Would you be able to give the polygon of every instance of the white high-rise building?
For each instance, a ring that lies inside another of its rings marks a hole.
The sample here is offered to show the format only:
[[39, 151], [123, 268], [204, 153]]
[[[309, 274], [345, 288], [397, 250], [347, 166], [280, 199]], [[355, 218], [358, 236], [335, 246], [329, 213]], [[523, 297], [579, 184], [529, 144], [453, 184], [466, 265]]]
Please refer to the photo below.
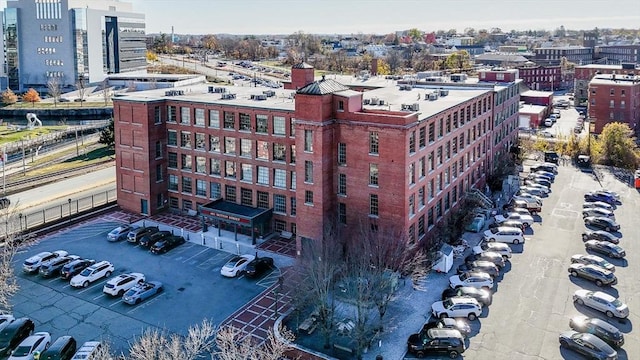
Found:
[[101, 82], [109, 74], [146, 70], [145, 15], [132, 12], [132, 4], [115, 0], [8, 0], [3, 16], [4, 61], [3, 72], [0, 76], [6, 76], [7, 84], [12, 90], [21, 92], [31, 88], [46, 92], [47, 84], [54, 78], [63, 90], [73, 90], [78, 82], [93, 83]]

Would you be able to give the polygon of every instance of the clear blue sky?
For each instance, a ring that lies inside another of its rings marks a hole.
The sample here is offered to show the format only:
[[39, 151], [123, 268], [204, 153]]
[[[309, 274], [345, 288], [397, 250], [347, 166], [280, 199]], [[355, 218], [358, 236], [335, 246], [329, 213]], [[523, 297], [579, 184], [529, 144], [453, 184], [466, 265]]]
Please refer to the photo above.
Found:
[[297, 31], [308, 33], [345, 34], [362, 32], [382, 34], [414, 27], [424, 31], [456, 29], [460, 31], [467, 27], [478, 29], [500, 28], [504, 31], [534, 29], [555, 29], [563, 25], [566, 29], [621, 28], [640, 28], [640, 0], [616, 0], [611, 2], [590, 0], [372, 0], [131, 0], [135, 11], [146, 13], [147, 33], [170, 33], [172, 24], [177, 34], [207, 34], [211, 33], [254, 34], [290, 34]]
[[[170, 33], [173, 25], [177, 34], [210, 34], [221, 33], [244, 34], [290, 34], [300, 30], [306, 33], [341, 34], [373, 33], [382, 34], [405, 29], [416, 28], [424, 31], [447, 30], [454, 28], [461, 32], [466, 28], [484, 29], [499, 28], [505, 31], [511, 30], [544, 29], [553, 30], [563, 25], [567, 29], [581, 30], [597, 28], [640, 28], [640, 0], [618, 0], [607, 2], [603, 0], [392, 0], [121, 0], [133, 3], [134, 11], [146, 14], [147, 33]], [[0, 0], [0, 5], [3, 9], [7, 0]]]

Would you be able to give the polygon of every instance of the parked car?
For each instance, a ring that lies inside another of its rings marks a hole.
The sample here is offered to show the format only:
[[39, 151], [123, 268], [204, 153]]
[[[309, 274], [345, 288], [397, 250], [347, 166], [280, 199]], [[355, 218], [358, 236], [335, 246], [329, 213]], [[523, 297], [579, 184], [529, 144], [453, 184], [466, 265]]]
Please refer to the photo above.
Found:
[[98, 280], [102, 278], [108, 277], [112, 274], [114, 270], [114, 265], [107, 261], [101, 261], [84, 269], [84, 270], [77, 275], [71, 278], [70, 285], [74, 287], [86, 287], [93, 282]]
[[617, 278], [613, 272], [607, 270], [596, 265], [590, 264], [584, 265], [586, 264], [571, 263], [567, 271], [574, 277], [581, 277], [590, 281], [594, 282], [597, 286], [601, 287], [607, 285], [611, 286], [617, 284]]
[[621, 347], [624, 343], [624, 337], [621, 331], [616, 327], [603, 320], [580, 315], [581, 316], [576, 316], [570, 319], [569, 324], [571, 329], [577, 332], [593, 334], [604, 341], [612, 347]]
[[554, 182], [556, 175], [556, 173], [555, 172], [540, 170], [536, 170], [538, 171], [532, 171], [528, 174], [531, 175], [533, 175], [535, 177], [545, 177], [548, 181], [553, 182]]
[[491, 242], [481, 241], [478, 245], [472, 248], [472, 252], [475, 254], [479, 254], [483, 252], [488, 251], [499, 253], [505, 261], [512, 257], [512, 251], [510, 247], [506, 244], [502, 243]]
[[48, 348], [51, 343], [51, 337], [50, 333], [46, 332], [36, 332], [23, 340], [11, 353], [11, 355], [7, 360], [34, 360], [36, 354], [40, 355], [39, 354]]
[[506, 212], [509, 213], [516, 213], [522, 215], [526, 215], [531, 216], [531, 214], [529, 210], [525, 207], [513, 207]]
[[448, 318], [444, 318], [432, 320], [423, 325], [421, 332], [425, 332], [432, 328], [445, 329], [451, 329], [459, 331], [465, 338], [470, 334], [471, 328], [467, 321], [463, 319], [457, 319], [446, 317]]
[[556, 174], [557, 174], [557, 166], [554, 164], [539, 164], [530, 167], [530, 171], [533, 172], [543, 171], [550, 172]]
[[614, 197], [608, 194], [596, 192], [589, 192], [584, 195], [584, 200], [588, 202], [603, 202], [607, 203], [611, 205], [616, 205], [617, 201]]
[[468, 263], [464, 263], [458, 266], [457, 270], [457, 274], [461, 274], [467, 272], [484, 272], [490, 275], [494, 279], [500, 275], [500, 272], [497, 266], [493, 263], [488, 261], [484, 261], [480, 260], [481, 261], [476, 261]]
[[508, 213], [505, 215], [496, 215], [494, 218], [497, 223], [501, 223], [508, 220], [515, 220], [520, 221], [525, 225], [523, 226], [529, 227], [533, 224], [534, 220], [532, 216], [524, 215], [516, 213]]
[[617, 192], [606, 189], [602, 189], [595, 191], [597, 193], [610, 196], [614, 198], [617, 202], [620, 202], [621, 200], [621, 195], [618, 193]]
[[152, 245], [159, 241], [161, 241], [165, 238], [170, 237], [168, 236], [173, 236], [172, 232], [168, 231], [160, 231], [152, 234], [148, 234], [144, 236], [139, 239], [138, 244], [142, 247], [150, 248]]
[[612, 211], [596, 207], [592, 208], [583, 208], [582, 214], [583, 218], [586, 217], [606, 217], [614, 221], [615, 221], [615, 215]]
[[75, 339], [71, 336], [65, 335], [67, 336], [62, 336], [55, 340], [44, 352], [40, 354], [38, 360], [70, 360], [74, 356], [77, 347], [77, 343]]
[[477, 233], [481, 231], [484, 227], [485, 223], [485, 219], [483, 215], [478, 215], [466, 226], [465, 230], [471, 232]]
[[592, 334], [576, 332], [577, 331], [567, 331], [560, 334], [559, 341], [561, 346], [572, 350], [591, 359], [613, 360], [618, 358], [617, 352], [602, 340]]
[[433, 316], [437, 318], [445, 318], [449, 317], [458, 318], [465, 317], [472, 321], [476, 319], [482, 312], [482, 307], [475, 299], [468, 297], [453, 297], [446, 300], [434, 302], [431, 307]]
[[479, 254], [473, 254], [469, 255], [465, 258], [465, 262], [468, 263], [475, 261], [481, 260], [488, 261], [493, 263], [500, 269], [504, 268], [505, 262], [500, 253], [490, 251], [486, 251]]
[[440, 329], [432, 328], [423, 333], [412, 334], [408, 339], [408, 352], [422, 359], [425, 355], [440, 354], [447, 354], [450, 358], [455, 359], [465, 351], [466, 347], [464, 337], [459, 331], [451, 329]]
[[88, 341], [84, 343], [79, 347], [71, 360], [93, 360], [96, 355], [100, 352], [102, 347], [102, 343], [98, 341]]
[[127, 291], [123, 296], [123, 301], [126, 303], [131, 305], [138, 304], [147, 299], [163, 291], [163, 284], [158, 281], [151, 281], [136, 285]]
[[127, 237], [127, 241], [130, 243], [138, 243], [138, 242], [142, 237], [159, 232], [159, 228], [156, 226], [144, 226], [136, 228], [128, 232]]
[[445, 300], [450, 297], [461, 296], [471, 297], [475, 299], [484, 306], [489, 306], [492, 302], [492, 293], [488, 290], [474, 287], [466, 286], [462, 286], [454, 289], [450, 288], [446, 288], [441, 295], [441, 299]]
[[96, 263], [96, 261], [92, 259], [79, 259], [71, 261], [63, 266], [60, 272], [60, 277], [65, 280], [70, 280], [74, 276], [78, 274], [83, 270], [88, 267]]
[[111, 242], [121, 241], [126, 239], [129, 232], [138, 227], [136, 226], [127, 224], [123, 224], [114, 229], [107, 234], [107, 240]]
[[23, 266], [23, 272], [28, 274], [37, 273], [41, 265], [45, 262], [57, 257], [67, 256], [68, 252], [61, 250], [51, 252], [42, 252], [30, 257], [24, 261]]
[[460, 287], [467, 286], [478, 288], [486, 289], [491, 290], [494, 286], [493, 280], [489, 274], [481, 272], [469, 272], [458, 275], [451, 276], [449, 280], [451, 288], [455, 289]]
[[612, 258], [618, 258], [620, 259], [626, 257], [626, 252], [619, 246], [615, 244], [605, 241], [591, 240], [585, 241], [585, 248], [592, 251], [607, 255]]
[[593, 240], [606, 241], [610, 242], [614, 244], [619, 244], [620, 239], [614, 235], [608, 232], [601, 230], [597, 230], [593, 231], [591, 230], [587, 230], [582, 233], [582, 241]]
[[270, 257], [255, 257], [252, 261], [248, 263], [244, 271], [244, 274], [249, 277], [259, 277], [264, 273], [274, 268], [274, 259]]
[[519, 229], [522, 230], [526, 229], [526, 228], [522, 222], [517, 220], [506, 220], [506, 221], [499, 223], [495, 223], [495, 222], [489, 225], [489, 229], [494, 229], [502, 227], [513, 228]]
[[546, 197], [550, 191], [550, 188], [547, 187], [539, 184], [525, 184], [525, 186], [523, 186], [519, 189], [522, 191], [533, 194], [533, 195], [541, 197]]
[[79, 256], [75, 255], [68, 255], [54, 258], [44, 263], [40, 266], [39, 271], [40, 276], [45, 277], [45, 278], [50, 277], [59, 276], [62, 269], [65, 265], [75, 260], [79, 259]]
[[620, 225], [610, 218], [597, 216], [588, 216], [584, 218], [585, 225], [605, 230], [608, 232], [616, 231], [620, 230]]
[[24, 317], [16, 319], [3, 328], [0, 332], [0, 357], [8, 356], [13, 349], [31, 334], [32, 334], [35, 328], [34, 322], [28, 318]]
[[0, 317], [0, 331], [9, 324], [15, 320], [14, 316], [11, 314], [1, 314]]
[[149, 252], [156, 254], [161, 254], [165, 253], [174, 248], [185, 243], [186, 241], [182, 236], [176, 235], [165, 237], [161, 240], [152, 245]]
[[520, 196], [531, 197], [540, 200], [544, 197], [548, 196], [549, 195], [545, 193], [539, 189], [535, 188], [531, 188], [523, 186], [517, 191], [516, 195]]
[[524, 243], [525, 239], [522, 230], [517, 228], [511, 227], [499, 227], [488, 230], [484, 232], [484, 240], [491, 242], [496, 242], [516, 244]]
[[143, 273], [133, 273], [121, 274], [114, 278], [109, 280], [103, 287], [103, 292], [110, 295], [115, 296], [122, 296], [128, 290], [134, 286], [138, 284], [144, 283], [146, 279]]
[[1, 199], [0, 197], [0, 209], [4, 209], [9, 207], [10, 205], [10, 199], [6, 197], [2, 197]]
[[629, 314], [629, 310], [626, 304], [623, 303], [618, 299], [608, 294], [598, 291], [592, 291], [581, 289], [574, 291], [573, 301], [580, 305], [586, 306], [604, 313], [608, 317], [627, 318]]
[[605, 202], [597, 201], [588, 201], [583, 203], [583, 209], [590, 208], [601, 208], [606, 210], [613, 211], [615, 207]]
[[245, 255], [237, 256], [232, 257], [221, 269], [221, 275], [227, 277], [235, 277], [243, 272], [246, 267], [250, 262], [254, 260], [255, 256], [246, 254]]
[[592, 264], [597, 265], [603, 268], [612, 272], [615, 272], [615, 266], [604, 259], [598, 256], [589, 254], [576, 254], [571, 257], [571, 262], [573, 263]]

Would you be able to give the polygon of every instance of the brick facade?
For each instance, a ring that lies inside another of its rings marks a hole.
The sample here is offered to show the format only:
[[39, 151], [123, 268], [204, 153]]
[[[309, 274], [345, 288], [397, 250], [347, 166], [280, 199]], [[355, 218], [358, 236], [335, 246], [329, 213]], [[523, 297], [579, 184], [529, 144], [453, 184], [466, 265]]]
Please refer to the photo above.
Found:
[[589, 84], [589, 102], [588, 113], [589, 117], [595, 121], [594, 133], [600, 134], [605, 125], [612, 122], [618, 122], [627, 123], [637, 136], [640, 132], [640, 76], [632, 75], [596, 75]]

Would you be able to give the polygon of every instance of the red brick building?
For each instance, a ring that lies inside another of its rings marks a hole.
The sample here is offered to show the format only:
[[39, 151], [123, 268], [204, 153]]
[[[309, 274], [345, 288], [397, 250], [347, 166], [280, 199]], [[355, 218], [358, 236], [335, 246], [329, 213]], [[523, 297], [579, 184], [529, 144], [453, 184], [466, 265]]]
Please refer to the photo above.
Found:
[[577, 106], [581, 105], [586, 107], [589, 96], [588, 92], [589, 83], [594, 76], [598, 74], [636, 75], [640, 75], [640, 66], [632, 64], [608, 65], [592, 64], [590, 65], [576, 66], [574, 70], [574, 87], [575, 105]]
[[612, 122], [619, 122], [626, 123], [635, 131], [636, 135], [640, 134], [640, 127], [638, 126], [640, 122], [640, 76], [636, 75], [613, 75], [597, 75], [589, 82], [589, 99], [588, 114], [590, 118], [595, 120], [595, 126], [594, 133], [600, 134], [605, 125]]
[[539, 66], [532, 63], [524, 66], [516, 67], [519, 73], [519, 77], [523, 82], [526, 85], [532, 90], [549, 91], [554, 91], [563, 88], [565, 84], [561, 66], [560, 65], [550, 66]]
[[174, 90], [153, 90], [128, 94], [114, 99], [118, 203], [123, 208], [149, 215], [172, 209], [200, 214], [217, 226], [258, 238], [276, 231], [295, 233], [299, 250], [306, 239], [321, 239], [326, 226], [336, 223], [347, 231], [360, 231], [363, 227], [394, 229], [416, 242], [451, 212], [470, 187], [484, 189], [485, 179], [497, 158], [509, 151], [517, 136], [519, 81], [511, 77], [485, 82], [425, 85], [412, 88], [392, 86], [370, 87], [366, 93], [355, 91], [333, 79], [312, 80], [313, 68], [305, 64], [293, 68], [289, 90], [267, 90], [245, 87], [218, 87], [203, 85]]

